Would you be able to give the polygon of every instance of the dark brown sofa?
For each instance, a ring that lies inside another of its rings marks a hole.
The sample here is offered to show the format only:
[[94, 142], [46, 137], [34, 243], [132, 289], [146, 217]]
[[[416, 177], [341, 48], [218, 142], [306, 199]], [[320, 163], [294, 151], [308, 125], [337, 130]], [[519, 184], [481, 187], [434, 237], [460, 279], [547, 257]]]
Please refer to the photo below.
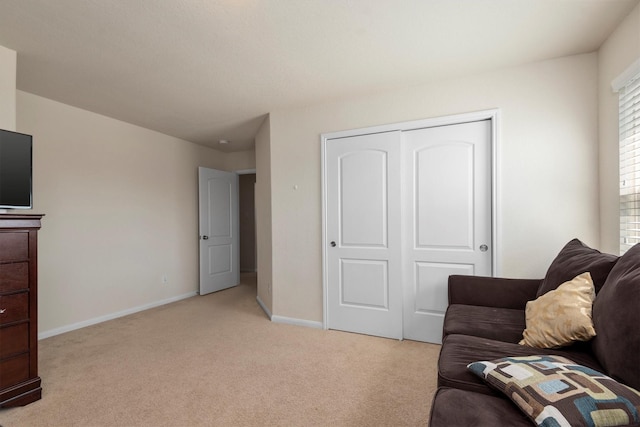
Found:
[[[483, 360], [493, 360], [505, 357], [539, 355], [558, 355], [605, 374], [636, 390], [640, 390], [640, 245], [636, 245], [621, 257], [599, 252], [574, 239], [563, 248], [551, 265], [544, 279], [532, 280], [461, 276], [450, 276], [449, 281], [449, 306], [444, 319], [443, 342], [438, 363], [438, 389], [433, 401], [430, 418], [430, 426], [531, 426], [531, 422], [516, 405], [467, 369], [468, 364]], [[591, 312], [597, 336], [588, 342], [580, 342], [558, 349], [541, 349], [518, 344], [525, 328], [525, 305], [532, 300], [587, 271], [591, 273], [597, 295]]]

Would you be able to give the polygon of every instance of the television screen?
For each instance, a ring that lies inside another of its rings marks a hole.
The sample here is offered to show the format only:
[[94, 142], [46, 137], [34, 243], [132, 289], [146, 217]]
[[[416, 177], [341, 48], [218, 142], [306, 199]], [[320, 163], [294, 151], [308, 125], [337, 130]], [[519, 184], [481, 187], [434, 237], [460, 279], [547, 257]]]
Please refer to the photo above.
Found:
[[0, 129], [0, 208], [27, 209], [32, 208], [32, 136]]

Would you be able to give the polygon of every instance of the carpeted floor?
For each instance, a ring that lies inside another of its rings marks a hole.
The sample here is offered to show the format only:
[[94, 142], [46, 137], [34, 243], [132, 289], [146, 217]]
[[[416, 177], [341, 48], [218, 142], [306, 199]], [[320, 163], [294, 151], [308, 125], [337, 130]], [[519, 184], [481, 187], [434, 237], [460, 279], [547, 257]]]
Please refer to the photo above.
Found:
[[399, 341], [348, 333], [271, 323], [256, 303], [255, 275], [243, 275], [242, 285], [207, 296], [200, 296], [43, 340], [39, 344], [39, 372], [43, 382], [43, 399], [24, 407], [0, 410], [1, 427], [45, 426], [414, 426], [427, 424], [430, 404], [436, 385], [436, 362], [440, 346], [410, 341]]

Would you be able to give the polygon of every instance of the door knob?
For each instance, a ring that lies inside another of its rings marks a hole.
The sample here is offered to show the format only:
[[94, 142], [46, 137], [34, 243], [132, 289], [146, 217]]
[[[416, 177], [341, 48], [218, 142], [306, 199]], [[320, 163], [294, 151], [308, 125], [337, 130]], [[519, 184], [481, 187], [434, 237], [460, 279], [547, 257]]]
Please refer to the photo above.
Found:
[[482, 252], [486, 252], [488, 250], [488, 246], [484, 244], [480, 246], [479, 249]]
[[335, 241], [333, 241], [330, 243], [331, 247], [335, 247], [336, 245]]
[[201, 240], [208, 240], [209, 238], [209, 236], [205, 235], [204, 234], [201, 238], [203, 239]]

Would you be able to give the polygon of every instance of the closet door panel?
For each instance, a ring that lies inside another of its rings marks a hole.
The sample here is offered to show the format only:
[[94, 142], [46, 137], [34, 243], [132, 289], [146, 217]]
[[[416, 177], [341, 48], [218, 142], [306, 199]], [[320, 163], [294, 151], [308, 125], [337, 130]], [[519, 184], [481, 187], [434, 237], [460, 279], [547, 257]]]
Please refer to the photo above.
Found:
[[426, 249], [454, 248], [472, 250], [473, 240], [473, 199], [474, 195], [473, 158], [473, 145], [466, 142], [450, 142], [418, 149], [414, 154], [413, 176], [416, 200], [414, 217], [416, 221], [416, 247]]
[[327, 324], [328, 328], [400, 339], [402, 335], [402, 315], [400, 201], [400, 132], [389, 132], [328, 140], [326, 144], [326, 224]]
[[342, 247], [372, 247], [385, 248], [387, 244], [387, 214], [389, 207], [387, 203], [387, 182], [389, 157], [387, 151], [367, 149], [349, 152], [339, 158], [339, 172], [340, 209], [341, 213], [340, 224], [340, 242]]
[[448, 277], [452, 274], [491, 275], [491, 254], [489, 250], [491, 234], [491, 214], [490, 121], [476, 122], [414, 130], [403, 132], [403, 172], [404, 182], [403, 205], [404, 209], [403, 222], [404, 308], [404, 338], [437, 343], [441, 342], [444, 315], [448, 305], [447, 295]]

